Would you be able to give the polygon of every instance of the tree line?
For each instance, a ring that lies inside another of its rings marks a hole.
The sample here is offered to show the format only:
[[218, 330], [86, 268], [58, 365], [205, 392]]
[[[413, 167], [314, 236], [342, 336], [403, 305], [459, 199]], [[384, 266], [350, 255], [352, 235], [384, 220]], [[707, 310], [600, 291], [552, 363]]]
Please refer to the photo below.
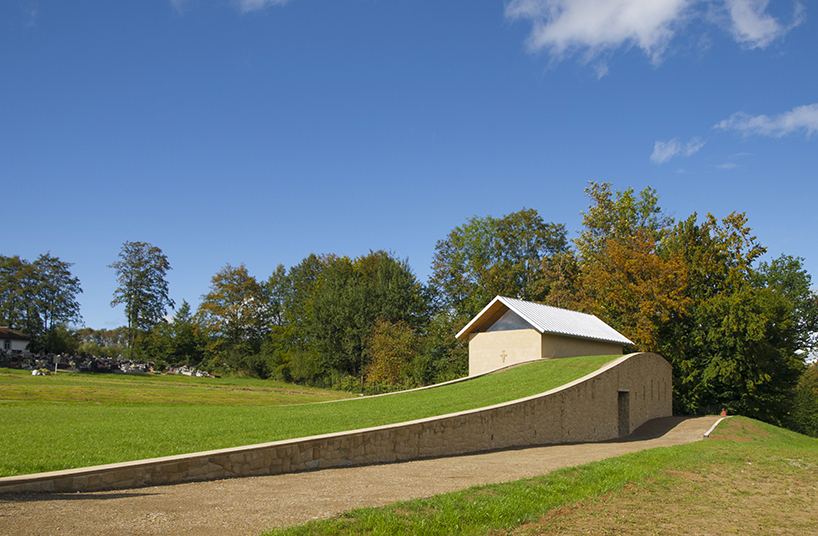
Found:
[[82, 291], [79, 279], [72, 275], [69, 267], [73, 265], [47, 253], [30, 262], [17, 256], [6, 257], [0, 254], [0, 325], [21, 330], [32, 338], [29, 349], [34, 352], [48, 351], [59, 352], [71, 350], [73, 344], [73, 337], [67, 326], [81, 322], [80, 307], [77, 297]]
[[[722, 218], [693, 214], [677, 221], [662, 212], [655, 189], [614, 191], [610, 183], [590, 183], [585, 192], [589, 200], [579, 236], [571, 241], [563, 224], [546, 222], [535, 209], [525, 209], [499, 217], [471, 217], [436, 243], [429, 282], [419, 282], [407, 262], [389, 251], [372, 251], [358, 258], [313, 254], [288, 269], [280, 265], [265, 279], [257, 279], [242, 265], [225, 265], [213, 278], [196, 311], [183, 301], [170, 322], [164, 320], [171, 302], [165, 276], [171, 265], [159, 248], [142, 242], [125, 242], [113, 267], [119, 283], [112, 305], [125, 304], [127, 325], [111, 345], [91, 332], [81, 333], [83, 346], [120, 346], [135, 355], [159, 362], [188, 364], [212, 370], [227, 370], [315, 385], [376, 390], [424, 385], [466, 375], [468, 367], [467, 348], [453, 335], [498, 294], [595, 314], [634, 342], [632, 350], [658, 352], [673, 364], [675, 413], [730, 411], [805, 430], [812, 414], [800, 412], [797, 400], [809, 399], [815, 375], [804, 361], [818, 345], [818, 300], [801, 258], [787, 255], [761, 262], [766, 250], [755, 238], [744, 214], [734, 213]], [[0, 322], [11, 324], [30, 317], [7, 301], [7, 259], [3, 257]], [[39, 334], [78, 319], [78, 306], [47, 322], [40, 315]]]

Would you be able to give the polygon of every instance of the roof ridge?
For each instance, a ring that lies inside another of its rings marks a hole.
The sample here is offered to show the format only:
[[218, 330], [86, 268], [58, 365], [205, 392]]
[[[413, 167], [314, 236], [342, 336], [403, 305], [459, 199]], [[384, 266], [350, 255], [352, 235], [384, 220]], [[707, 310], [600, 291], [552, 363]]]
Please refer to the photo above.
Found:
[[552, 333], [581, 338], [614, 342], [625, 344], [634, 344], [630, 340], [595, 315], [535, 302], [498, 295], [455, 336], [459, 338], [470, 332], [489, 311], [499, 302], [541, 333]]

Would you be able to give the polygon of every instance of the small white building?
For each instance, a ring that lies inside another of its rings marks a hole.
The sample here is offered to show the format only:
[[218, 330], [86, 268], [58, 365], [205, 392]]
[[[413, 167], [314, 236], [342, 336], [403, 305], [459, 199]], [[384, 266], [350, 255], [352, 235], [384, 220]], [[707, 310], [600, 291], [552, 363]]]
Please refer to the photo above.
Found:
[[22, 332], [18, 330], [5, 327], [0, 327], [0, 349], [7, 352], [10, 351], [16, 351], [25, 352], [30, 342], [30, 338]]
[[624, 345], [632, 345], [632, 342], [597, 317], [592, 315], [512, 298], [497, 296], [455, 336], [459, 339], [467, 339], [469, 343], [469, 375], [472, 376], [514, 364], [531, 360], [596, 355], [622, 355]]

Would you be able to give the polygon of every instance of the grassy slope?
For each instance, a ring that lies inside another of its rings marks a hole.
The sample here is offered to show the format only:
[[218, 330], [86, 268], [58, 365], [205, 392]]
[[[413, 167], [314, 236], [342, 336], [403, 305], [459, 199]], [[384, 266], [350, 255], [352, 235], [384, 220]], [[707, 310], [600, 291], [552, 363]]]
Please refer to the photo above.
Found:
[[318, 521], [267, 534], [272, 535], [372, 535], [517, 534], [521, 535], [580, 534], [614, 534], [633, 535], [690, 533], [694, 534], [757, 533], [818, 534], [818, 440], [737, 416], [722, 423], [710, 440], [676, 447], [654, 449], [554, 472], [541, 477], [502, 484], [474, 487], [463, 491], [376, 508], [359, 509], [330, 520]]
[[32, 377], [29, 371], [0, 368], [0, 401], [115, 403], [135, 403], [243, 405], [289, 405], [342, 399], [353, 397], [350, 393], [309, 388], [270, 380], [228, 377], [215, 379], [211, 378], [198, 378], [182, 375], [80, 374], [62, 371], [57, 374], [43, 377]]
[[[134, 392], [118, 398], [115, 390], [106, 389], [99, 399], [79, 394], [83, 402], [48, 401], [52, 395], [40, 394], [47, 401], [0, 401], [0, 477], [237, 446], [388, 424], [482, 407], [540, 393], [586, 375], [611, 360], [614, 356], [593, 356], [540, 362], [445, 387], [378, 397], [357, 399], [327, 404], [307, 404], [291, 406], [239, 405], [223, 400], [233, 400], [234, 396], [214, 391], [207, 396], [211, 403], [190, 402], [191, 395], [175, 403], [173, 383], [159, 389], [153, 383], [141, 390], [140, 402], [134, 402]], [[87, 388], [72, 386], [80, 394], [97, 388], [96, 378], [84, 377], [90, 382]], [[28, 381], [47, 380], [51, 377], [31, 377]], [[211, 402], [223, 395], [222, 402]]]

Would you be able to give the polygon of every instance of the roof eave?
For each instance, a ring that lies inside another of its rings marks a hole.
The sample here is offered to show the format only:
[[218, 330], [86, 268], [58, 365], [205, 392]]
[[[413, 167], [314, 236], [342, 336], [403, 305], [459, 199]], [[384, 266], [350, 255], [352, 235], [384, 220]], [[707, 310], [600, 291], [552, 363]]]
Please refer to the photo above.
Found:
[[602, 342], [616, 344], [626, 344], [633, 345], [634, 343], [625, 337], [623, 335], [623, 340], [617, 340], [606, 338], [589, 336], [585, 336], [576, 334], [569, 333], [565, 333], [553, 331], [549, 331], [548, 333], [562, 336], [569, 337], [586, 340]]
[[497, 302], [501, 302], [504, 306], [508, 308], [508, 304], [504, 303], [501, 296], [497, 296], [488, 304], [463, 328], [455, 335], [456, 339], [461, 339], [470, 333], [471, 329], [478, 325], [481, 320], [493, 307]]

